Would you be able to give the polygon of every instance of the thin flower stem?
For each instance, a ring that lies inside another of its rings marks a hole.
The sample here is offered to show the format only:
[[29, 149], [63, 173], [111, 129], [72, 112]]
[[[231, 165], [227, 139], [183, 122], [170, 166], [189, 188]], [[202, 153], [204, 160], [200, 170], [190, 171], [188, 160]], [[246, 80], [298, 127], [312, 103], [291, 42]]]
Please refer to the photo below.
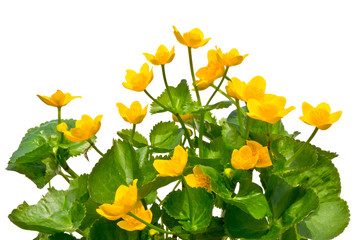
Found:
[[173, 99], [171, 94], [170, 89], [168, 85], [165, 71], [165, 66], [163, 63], [161, 66], [163, 78], [166, 89], [170, 100], [172, 106], [175, 107]]
[[158, 231], [159, 232], [166, 234], [171, 234], [175, 235], [177, 234], [176, 232], [166, 231], [145, 221], [137, 216], [131, 212], [129, 212], [128, 215], [132, 217], [149, 227]]
[[301, 146], [295, 153], [288, 161], [292, 161], [293, 160], [302, 153], [302, 152], [305, 148], [311, 141], [314, 137], [318, 131], [319, 130], [316, 126], [314, 130], [306, 142], [303, 144]]
[[133, 141], [136, 129], [136, 124], [133, 124], [133, 126], [130, 138], [130, 143], [133, 144]]
[[95, 146], [94, 141], [93, 143], [90, 139], [86, 140], [89, 142], [92, 148], [96, 150], [99, 154], [100, 155], [103, 157], [105, 155]]
[[192, 149], [194, 148], [192, 143], [191, 140], [189, 133], [186, 127], [184, 122], [178, 113], [173, 114], [176, 116], [184, 131], [185, 136], [188, 141], [189, 145]]
[[[234, 105], [235, 103], [235, 101], [223, 91], [220, 89], [218, 89], [219, 94], [220, 93], [232, 102], [233, 102]], [[216, 89], [216, 87], [213, 83], [211, 86], [212, 87], [215, 89]]]
[[192, 55], [192, 51], [191, 47], [188, 47], [189, 62], [190, 66], [191, 73], [192, 79], [193, 84], [197, 98], [197, 101], [200, 106], [202, 105], [201, 102], [201, 100], [198, 88], [196, 84], [195, 75], [193, 65]]
[[70, 182], [70, 181], [67, 175], [66, 175], [60, 170], [58, 174], [64, 178], [69, 184]]
[[145, 89], [144, 91], [147, 96], [154, 102], [164, 109], [165, 110], [170, 112], [175, 115], [175, 112], [173, 110], [166, 107], [154, 98], [153, 99], [152, 95], [150, 95], [148, 91]]
[[267, 121], [266, 124], [266, 130], [267, 146], [269, 153], [270, 159], [273, 165], [275, 163], [275, 159], [273, 157], [271, 149], [271, 145], [270, 132], [270, 125]]
[[200, 118], [199, 122], [200, 120], [199, 133], [199, 145], [198, 143], [199, 147], [199, 157], [202, 158], [203, 156], [203, 138], [204, 126], [204, 122], [205, 114], [203, 113], [200, 114]]
[[88, 237], [86, 233], [82, 230], [80, 229], [78, 229], [75, 231], [84, 237], [87, 238]]
[[[246, 116], [246, 123], [245, 128], [245, 140], [247, 140], [249, 136], [250, 126], [250, 117], [247, 116], [244, 114], [244, 116]], [[247, 107], [247, 102], [246, 104], [246, 109]]]
[[57, 110], [58, 114], [58, 118], [57, 121], [58, 119], [58, 124], [62, 123], [61, 122], [61, 107], [57, 107], [58, 112]]
[[243, 120], [242, 115], [243, 117], [243, 111], [240, 110], [242, 110], [240, 106], [239, 100], [237, 99], [236, 98], [235, 102], [237, 113], [237, 114], [239, 125], [240, 132], [243, 137], [244, 135], [244, 129]]
[[205, 106], [205, 108], [207, 108], [213, 98], [220, 88], [226, 77], [226, 75], [229, 69], [229, 67], [226, 67], [224, 74], [219, 84], [215, 89], [215, 90], [209, 99]]
[[67, 163], [65, 163], [65, 166], [62, 166], [64, 170], [68, 173], [69, 173], [72, 178], [78, 178], [79, 176], [69, 167]]

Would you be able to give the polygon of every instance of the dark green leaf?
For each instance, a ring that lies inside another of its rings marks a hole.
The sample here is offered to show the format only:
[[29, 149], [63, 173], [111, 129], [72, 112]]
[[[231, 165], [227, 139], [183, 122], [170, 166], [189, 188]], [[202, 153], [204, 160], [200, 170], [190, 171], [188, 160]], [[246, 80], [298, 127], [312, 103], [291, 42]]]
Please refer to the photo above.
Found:
[[224, 222], [225, 224], [224, 226], [228, 234], [233, 238], [258, 238], [262, 236], [268, 229], [268, 224], [265, 218], [257, 219], [254, 218], [240, 209], [232, 205], [228, 205], [226, 210]]
[[143, 198], [152, 192], [156, 191], [156, 190], [169, 184], [179, 179], [180, 178], [170, 177], [157, 177], [152, 181], [145, 184], [138, 190], [138, 194], [139, 198]]
[[[154, 126], [150, 134], [150, 140], [152, 147], [159, 149], [162, 153], [161, 149], [165, 150], [165, 152], [173, 150], [176, 146], [180, 144], [182, 137], [184, 134], [184, 130], [179, 128], [175, 123], [176, 122], [160, 122]], [[154, 149], [153, 151], [158, 151]]]
[[35, 205], [28, 205], [25, 201], [23, 204], [19, 205], [17, 209], [13, 210], [9, 217], [12, 222], [19, 227], [24, 229], [37, 231], [50, 234], [62, 232], [73, 232], [78, 229], [85, 215], [85, 208], [83, 204], [69, 200], [69, 195], [67, 191], [57, 191], [51, 188], [48, 193]]
[[202, 240], [221, 240], [225, 234], [224, 229], [224, 223], [222, 218], [214, 217], [212, 217], [210, 224], [204, 233], [197, 234], [195, 235], [195, 239]]
[[76, 240], [76, 238], [68, 234], [64, 233], [59, 233], [52, 235], [42, 233], [38, 233], [40, 234], [33, 240]]
[[193, 233], [202, 232], [209, 226], [211, 219], [212, 215], [213, 203], [213, 196], [209, 193], [203, 188], [190, 188], [180, 191], [171, 192], [166, 198], [164, 202], [164, 208], [170, 216], [178, 220], [183, 226], [185, 230]]
[[110, 221], [104, 218], [99, 218], [94, 224], [90, 231], [89, 238], [89, 240], [113, 240], [117, 239], [126, 240], [135, 240], [140, 239], [140, 233], [139, 231], [135, 231], [129, 232], [122, 229], [117, 226], [117, 221]]
[[222, 126], [222, 138], [225, 145], [225, 146], [231, 150], [235, 149], [239, 149], [241, 146], [245, 145], [245, 140], [243, 137], [242, 138], [238, 129], [238, 126], [224, 122]]
[[[144, 147], [148, 145], [148, 142], [146, 138], [136, 131], [133, 137], [133, 141], [132, 143], [135, 147], [139, 148]], [[122, 138], [124, 141], [128, 141], [129, 143], [132, 133], [132, 129], [124, 129], [122, 130], [117, 132], [118, 136]]]

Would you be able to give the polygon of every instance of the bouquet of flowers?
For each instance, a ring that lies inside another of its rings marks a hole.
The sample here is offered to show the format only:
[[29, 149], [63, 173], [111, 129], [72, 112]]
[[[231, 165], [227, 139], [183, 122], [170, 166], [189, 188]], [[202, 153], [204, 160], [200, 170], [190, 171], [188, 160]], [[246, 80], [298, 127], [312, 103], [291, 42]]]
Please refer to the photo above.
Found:
[[[153, 65], [160, 66], [165, 89], [159, 97], [153, 97], [146, 89], [153, 79], [153, 69], [145, 62], [138, 71], [128, 70], [123, 85], [127, 89], [138, 92], [143, 92], [151, 99], [150, 114], [168, 113], [172, 115], [173, 121], [156, 122], [147, 138], [136, 130], [136, 126], [142, 123], [148, 111], [148, 105], [144, 107], [136, 100], [128, 107], [121, 103], [116, 104], [121, 117], [134, 127], [117, 132], [119, 139], [114, 140], [111, 148], [104, 152], [96, 148], [96, 133], [100, 130], [102, 115], [93, 118], [85, 114], [78, 120], [60, 118], [62, 108], [78, 97], [59, 90], [51, 96], [38, 96], [45, 104], [57, 108], [59, 117], [28, 130], [17, 149], [10, 158], [7, 169], [23, 174], [41, 188], [48, 186], [48, 192], [35, 206], [24, 202], [11, 212], [9, 219], [20, 228], [39, 232], [37, 240], [73, 240], [77, 238], [94, 240], [133, 239], [286, 239], [332, 239], [341, 233], [348, 224], [350, 215], [347, 204], [340, 196], [341, 186], [338, 171], [331, 161], [336, 157], [336, 153], [322, 150], [310, 143], [319, 130], [326, 130], [340, 119], [342, 111], [332, 112], [328, 103], [321, 103], [315, 107], [306, 102], [302, 104], [303, 115], [299, 119], [315, 129], [306, 142], [296, 140], [298, 132], [288, 133], [280, 120], [296, 108], [286, 106], [286, 97], [266, 93], [266, 81], [262, 76], [256, 76], [247, 83], [229, 75], [229, 69], [240, 64], [247, 58], [235, 49], [225, 52], [217, 47], [208, 51], [208, 64], [195, 72], [193, 66], [192, 51], [207, 44], [210, 38], [204, 38], [202, 31], [196, 28], [182, 35], [174, 26], [174, 34], [178, 42], [187, 47], [192, 81], [181, 80], [176, 87], [168, 85], [165, 66], [171, 63], [175, 55], [174, 47], [169, 51], [164, 45], [160, 45], [155, 55], [144, 53], [145, 58]], [[66, 163], [69, 158], [83, 154], [85, 158], [91, 149], [97, 151], [100, 158], [90, 173], [79, 175]], [[69, 184], [68, 190], [57, 190], [49, 184], [55, 175], [61, 175]], [[214, 109], [234, 108], [228, 116], [215, 116]], [[158, 190], [170, 184], [172, 189], [162, 200], [158, 195]], [[199, 94], [205, 90], [213, 92], [205, 103]], [[211, 102], [216, 94], [222, 94], [225, 100], [215, 103]], [[255, 182], [252, 175], [256, 170], [259, 174], [261, 184]], [[228, 84], [221, 90], [225, 80]], [[197, 98], [192, 99], [192, 91]]]

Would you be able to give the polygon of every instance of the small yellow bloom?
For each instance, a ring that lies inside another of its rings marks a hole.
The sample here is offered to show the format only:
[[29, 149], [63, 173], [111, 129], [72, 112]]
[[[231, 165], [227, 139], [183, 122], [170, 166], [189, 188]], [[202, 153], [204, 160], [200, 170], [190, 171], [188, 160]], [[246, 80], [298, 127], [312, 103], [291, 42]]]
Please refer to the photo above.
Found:
[[163, 65], [171, 62], [173, 59], [175, 55], [174, 50], [174, 46], [170, 52], [164, 45], [160, 45], [158, 48], [156, 53], [155, 56], [151, 54], [145, 53], [143, 53], [147, 60], [153, 64], [154, 65]]
[[61, 90], [57, 90], [51, 97], [37, 95], [44, 103], [50, 106], [57, 107], [61, 107], [66, 105], [71, 101], [76, 98], [81, 98], [81, 96], [71, 96], [71, 94], [69, 93], [64, 94]]
[[196, 73], [196, 75], [199, 79], [196, 83], [198, 90], [203, 90], [207, 88], [217, 79], [223, 76], [225, 71], [224, 65], [219, 62], [217, 56], [217, 51], [212, 49], [208, 51], [208, 65], [205, 67], [200, 68]]
[[63, 133], [68, 130], [68, 127], [66, 123], [64, 122], [61, 123], [56, 126], [57, 131]]
[[207, 191], [211, 192], [211, 181], [210, 177], [204, 174], [201, 168], [202, 167], [196, 166], [193, 169], [193, 174], [190, 174], [184, 177], [187, 183], [189, 186], [194, 188], [201, 187], [205, 188]]
[[[121, 228], [128, 231], [143, 230], [147, 226], [134, 218], [128, 215], [124, 215], [126, 216], [122, 216], [123, 220], [118, 222], [117, 225]], [[138, 201], [135, 206], [131, 213], [148, 223], [151, 223], [152, 219], [152, 214], [151, 210], [146, 210], [141, 202], [142, 201]]]
[[[180, 115], [180, 117], [183, 121], [185, 123], [191, 120], [194, 116], [194, 114], [183, 114], [185, 115]], [[172, 118], [175, 122], [179, 122], [177, 117], [173, 114], [172, 113]]]
[[238, 50], [234, 48], [232, 49], [227, 53], [223, 53], [221, 49], [219, 48], [217, 48], [218, 58], [220, 63], [221, 63], [225, 66], [229, 67], [231, 66], [235, 66], [241, 64], [243, 61], [249, 54], [241, 55], [240, 56]]
[[317, 127], [318, 129], [325, 130], [329, 128], [332, 124], [339, 120], [342, 114], [342, 111], [338, 111], [330, 114], [331, 110], [330, 106], [326, 103], [321, 103], [314, 108], [313, 106], [306, 102], [303, 102], [302, 106], [303, 116], [300, 117], [300, 120], [310, 125]]
[[73, 142], [78, 142], [87, 140], [94, 136], [99, 130], [101, 126], [101, 120], [103, 116], [104, 115], [98, 115], [94, 120], [89, 116], [85, 114], [83, 114], [81, 120], [77, 120], [75, 124], [75, 128], [70, 129], [70, 131], [65, 131], [64, 134], [66, 138]]
[[181, 34], [176, 28], [177, 27], [173, 26], [174, 32], [174, 34], [179, 43], [180, 43], [186, 46], [196, 49], [196, 48], [204, 46], [210, 39], [211, 38], [204, 39], [204, 35], [202, 31], [200, 29], [196, 28], [193, 29], [189, 32], [187, 32], [182, 35]]
[[157, 176], [165, 177], [168, 176], [174, 177], [179, 176], [182, 174], [188, 160], [188, 150], [185, 151], [180, 145], [179, 145], [175, 147], [173, 157], [169, 160], [155, 160], [153, 164], [154, 167], [159, 174]]
[[142, 122], [145, 117], [147, 113], [147, 110], [148, 104], [143, 110], [141, 105], [138, 101], [134, 101], [131, 105], [130, 108], [127, 108], [124, 104], [120, 103], [117, 103], [116, 105], [121, 116], [125, 121], [134, 124], [138, 124]]
[[226, 91], [229, 96], [242, 101], [248, 102], [249, 99], [255, 99], [259, 101], [261, 101], [265, 94], [266, 82], [264, 78], [260, 76], [256, 76], [249, 81], [248, 84], [239, 80], [238, 78], [234, 77], [229, 82], [228, 80], [228, 85], [225, 87]]
[[148, 233], [150, 236], [154, 236], [159, 234], [159, 232], [158, 231], [154, 229], [150, 229]]
[[146, 63], [144, 63], [141, 68], [139, 73], [137, 73], [133, 70], [128, 70], [126, 71], [127, 73], [125, 77], [126, 82], [122, 83], [125, 88], [135, 91], [139, 92], [144, 91], [153, 79], [153, 69], [149, 70], [149, 65]]
[[234, 176], [234, 170], [231, 168], [228, 168], [224, 169], [224, 174], [228, 179], [232, 179]]
[[138, 201], [137, 196], [137, 179], [133, 179], [133, 184], [129, 186], [121, 185], [120, 185], [115, 194], [115, 199], [113, 203], [114, 204], [102, 204], [97, 210], [96, 208], [97, 213], [106, 218], [110, 220], [117, 220], [123, 217], [135, 208]]
[[253, 141], [247, 141], [247, 145], [245, 145], [239, 149], [240, 150], [235, 149], [232, 154], [231, 163], [234, 168], [239, 169], [246, 170], [251, 169], [255, 167], [264, 168], [272, 165], [272, 164], [268, 150], [268, 148], [263, 146], [257, 142]]
[[249, 111], [247, 114], [249, 117], [273, 124], [277, 122], [291, 111], [295, 109], [294, 105], [286, 109], [285, 110], [286, 101], [285, 97], [278, 96], [271, 94], [265, 94], [263, 99], [259, 101], [255, 99], [249, 99], [247, 103], [247, 107]]

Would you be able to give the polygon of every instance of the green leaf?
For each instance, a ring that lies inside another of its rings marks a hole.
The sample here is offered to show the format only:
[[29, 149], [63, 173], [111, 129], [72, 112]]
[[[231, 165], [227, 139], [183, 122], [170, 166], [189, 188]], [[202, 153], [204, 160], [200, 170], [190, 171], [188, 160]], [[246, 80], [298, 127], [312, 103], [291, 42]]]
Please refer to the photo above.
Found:
[[299, 224], [299, 233], [304, 236], [312, 239], [321, 240], [332, 239], [342, 233], [347, 226], [350, 220], [350, 215], [348, 207], [346, 202], [338, 197], [338, 198], [325, 202], [321, 203], [319, 209]]
[[14, 224], [23, 229], [38, 231], [44, 233], [53, 234], [61, 232], [73, 232], [78, 229], [85, 215], [85, 208], [83, 204], [69, 200], [69, 192], [65, 191], [57, 191], [51, 188], [48, 193], [35, 205], [29, 205], [25, 202], [12, 211], [9, 218]]
[[175, 123], [176, 122], [161, 122], [155, 125], [150, 133], [150, 140], [152, 147], [157, 148], [152, 151], [162, 152], [163, 151], [167, 152], [173, 150], [176, 146], [180, 144], [182, 137], [184, 134], [184, 130], [179, 128]]
[[[139, 148], [144, 147], [148, 145], [148, 142], [146, 138], [136, 131], [133, 137], [133, 143], [132, 143], [135, 147]], [[117, 132], [118, 136], [121, 137], [124, 141], [128, 141], [129, 143], [132, 133], [132, 129], [124, 129], [122, 130]]]
[[233, 103], [232, 101], [220, 101], [220, 102], [210, 105], [206, 108], [207, 109], [202, 108], [198, 110], [193, 111], [192, 113], [196, 113], [199, 114], [214, 110], [215, 109], [222, 109], [230, 107]]
[[[172, 96], [172, 98], [174, 102], [174, 106], [172, 106], [166, 88], [164, 91], [156, 100], [166, 107], [172, 109], [181, 115], [193, 112], [193, 111], [198, 108], [196, 107], [196, 103], [192, 100], [190, 91], [188, 86], [186, 80], [182, 80], [178, 85], [176, 88], [170, 86], [169, 89]], [[151, 108], [150, 113], [154, 114], [157, 113], [166, 112], [166, 110], [164, 109], [159, 105], [155, 102], [151, 103]]]
[[[59, 140], [59, 134], [56, 129], [57, 124], [57, 120], [53, 120], [42, 124], [38, 127], [30, 129], [23, 138], [18, 149], [13, 154], [8, 164], [7, 170], [15, 171], [24, 175], [34, 182], [38, 188], [42, 188], [58, 173], [59, 165], [55, 157], [53, 149], [58, 146]], [[60, 148], [66, 149], [67, 158], [81, 154], [89, 147], [89, 142], [84, 142], [74, 143], [64, 138]], [[61, 120], [64, 122], [71, 128], [75, 126], [75, 120]]]
[[[271, 150], [279, 160], [274, 165], [274, 172], [277, 172], [281, 174], [285, 174], [290, 173], [294, 171], [302, 171], [314, 165], [317, 161], [318, 156], [316, 149], [309, 144], [287, 137], [282, 137], [277, 139], [271, 143]], [[295, 158], [291, 157], [305, 144], [306, 144], [302, 151], [300, 155]]]
[[227, 148], [231, 150], [235, 149], [239, 149], [241, 146], [245, 145], [245, 140], [240, 134], [239, 129], [238, 131], [238, 126], [224, 122], [222, 125], [222, 138], [224, 143]]
[[169, 184], [174, 181], [179, 180], [179, 178], [171, 177], [158, 177], [154, 179], [154, 180], [143, 185], [138, 189], [138, 194], [139, 198], [143, 198], [152, 192], [156, 191], [156, 190]]
[[225, 222], [224, 228], [225, 226], [226, 231], [230, 236], [232, 238], [259, 238], [267, 232], [268, 228], [268, 224], [266, 218], [256, 219], [254, 218], [240, 209], [232, 205], [228, 205], [225, 213], [224, 224]]
[[202, 240], [221, 240], [225, 234], [224, 229], [224, 220], [221, 218], [216, 217], [212, 217], [210, 224], [204, 233], [197, 234], [195, 235], [195, 239]]
[[222, 176], [214, 169], [210, 167], [201, 165], [203, 172], [210, 177], [211, 181], [211, 187], [213, 191], [227, 203], [235, 206], [241, 209], [245, 212], [249, 214], [253, 217], [257, 219], [263, 218], [267, 215], [271, 215], [271, 214], [265, 195], [258, 191], [254, 191], [253, 192], [254, 188], [249, 188], [250, 192], [241, 192], [241, 194], [234, 197], [232, 197], [233, 193], [226, 188], [225, 182]]
[[132, 184], [133, 179], [138, 179], [138, 186], [142, 186], [143, 178], [140, 173], [139, 167], [139, 163], [136, 157], [136, 152], [129, 143], [118, 140], [113, 142], [112, 148], [105, 153], [105, 154], [94, 167], [89, 177], [89, 194], [93, 200], [99, 203], [111, 203], [114, 201], [115, 193], [119, 186]]
[[80, 177], [73, 180], [71, 180], [70, 185], [67, 191], [68, 191], [68, 197], [70, 201], [77, 201], [82, 203], [86, 202], [89, 198], [88, 190], [87, 188], [88, 178], [88, 174], [84, 174], [80, 176]]
[[76, 240], [76, 238], [72, 236], [65, 233], [59, 233], [52, 235], [42, 233], [38, 233], [40, 234], [33, 240]]
[[190, 188], [180, 191], [171, 192], [166, 198], [163, 206], [167, 213], [172, 217], [178, 220], [183, 226], [184, 230], [194, 233], [203, 232], [209, 225], [211, 220], [212, 214], [213, 204], [213, 196], [209, 193], [203, 188]]
[[104, 218], [100, 218], [94, 223], [92, 228], [91, 228], [89, 236], [89, 240], [113, 240], [117, 239], [126, 240], [135, 240], [140, 239], [140, 233], [139, 231], [135, 231], [129, 232], [118, 227], [117, 225], [117, 221], [110, 221]]

